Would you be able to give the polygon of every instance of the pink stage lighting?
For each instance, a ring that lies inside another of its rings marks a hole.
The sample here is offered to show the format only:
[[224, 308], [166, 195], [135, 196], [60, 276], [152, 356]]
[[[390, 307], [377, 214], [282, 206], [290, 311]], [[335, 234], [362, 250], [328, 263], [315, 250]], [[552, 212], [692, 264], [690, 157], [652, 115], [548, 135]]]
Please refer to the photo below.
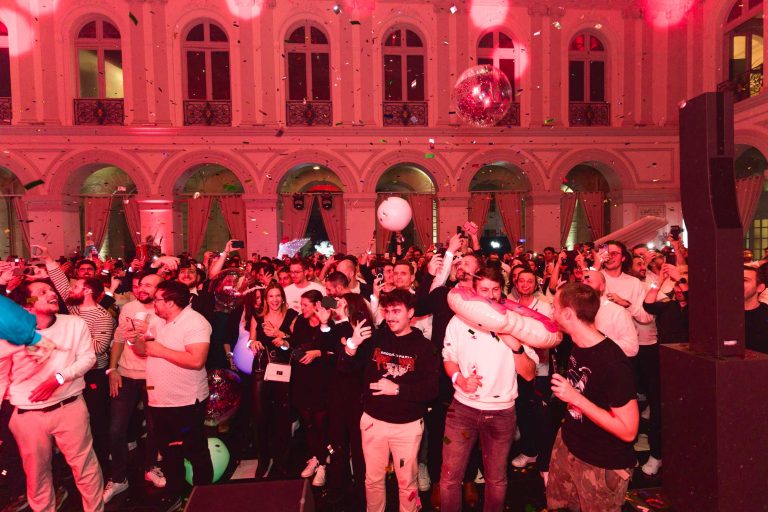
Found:
[[695, 0], [642, 0], [642, 5], [646, 20], [652, 25], [657, 28], [671, 28], [682, 24], [685, 20], [688, 13], [693, 7]]

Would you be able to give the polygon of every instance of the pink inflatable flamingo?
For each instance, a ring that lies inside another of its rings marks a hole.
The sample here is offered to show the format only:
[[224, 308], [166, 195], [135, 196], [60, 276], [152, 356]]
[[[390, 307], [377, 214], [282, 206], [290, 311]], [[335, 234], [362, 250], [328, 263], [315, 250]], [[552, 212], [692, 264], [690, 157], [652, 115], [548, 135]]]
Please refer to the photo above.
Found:
[[472, 290], [457, 285], [450, 291], [447, 298], [449, 306], [463, 321], [481, 330], [501, 334], [510, 334], [523, 343], [533, 348], [547, 349], [557, 345], [561, 340], [562, 336], [555, 322], [547, 317], [531, 309], [510, 301], [503, 304], [481, 297]]

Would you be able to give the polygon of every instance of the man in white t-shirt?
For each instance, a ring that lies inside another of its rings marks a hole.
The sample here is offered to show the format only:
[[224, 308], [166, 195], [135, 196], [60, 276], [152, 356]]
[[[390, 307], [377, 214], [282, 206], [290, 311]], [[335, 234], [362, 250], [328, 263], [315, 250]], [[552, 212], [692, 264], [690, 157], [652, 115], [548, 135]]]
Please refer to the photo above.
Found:
[[0, 374], [0, 389], [8, 389], [11, 403], [16, 409], [10, 420], [9, 427], [15, 438], [23, 461], [27, 484], [27, 497], [30, 508], [35, 511], [50, 511], [55, 509], [55, 497], [51, 467], [54, 447], [58, 447], [72, 469], [77, 487], [82, 497], [82, 508], [87, 512], [104, 511], [102, 473], [94, 451], [92, 438], [89, 428], [89, 415], [82, 394], [85, 385], [84, 376], [97, 361], [87, 323], [75, 315], [58, 315], [59, 306], [57, 295], [49, 284], [42, 282], [23, 283], [13, 290], [10, 298], [36, 316], [38, 332], [44, 337], [56, 340], [58, 348], [44, 364], [38, 364], [28, 355], [24, 347], [14, 347], [11, 357], [10, 372]]
[[[535, 351], [523, 345], [512, 336], [495, 334], [474, 329], [455, 315], [446, 328], [443, 352], [445, 373], [450, 376], [455, 389], [453, 401], [447, 412], [440, 483], [441, 511], [458, 512], [462, 509], [461, 486], [470, 452], [479, 436], [483, 457], [483, 473], [485, 480], [485, 510], [503, 510], [507, 486], [507, 459], [516, 431], [515, 400], [517, 396], [517, 373], [527, 380], [533, 380], [538, 359]], [[486, 268], [478, 272], [474, 282], [475, 291], [481, 296], [496, 301], [500, 299], [504, 280], [500, 270], [495, 268]]]
[[327, 294], [324, 285], [314, 282], [308, 281], [306, 275], [308, 264], [307, 260], [297, 259], [292, 260], [289, 268], [292, 284], [284, 288], [288, 307], [293, 309], [301, 313], [300, 303], [302, 294], [310, 290], [319, 290], [323, 295]]
[[210, 344], [211, 327], [207, 320], [190, 306], [190, 292], [186, 286], [176, 281], [163, 281], [156, 288], [154, 305], [157, 318], [146, 328], [133, 347], [137, 354], [147, 356], [146, 373], [148, 401], [157, 440], [163, 459], [164, 472], [167, 479], [167, 498], [172, 501], [178, 500], [184, 484], [184, 458], [188, 459], [192, 465], [194, 485], [211, 484], [213, 471], [204, 426], [206, 403], [209, 393], [205, 364]]

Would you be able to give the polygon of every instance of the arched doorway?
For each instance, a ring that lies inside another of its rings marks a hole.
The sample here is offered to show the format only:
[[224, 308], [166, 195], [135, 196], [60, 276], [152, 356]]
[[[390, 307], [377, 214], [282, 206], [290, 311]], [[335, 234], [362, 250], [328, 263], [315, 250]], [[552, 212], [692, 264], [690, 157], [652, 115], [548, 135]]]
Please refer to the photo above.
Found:
[[12, 171], [0, 166], [0, 196], [2, 200], [0, 204], [0, 230], [2, 230], [2, 244], [0, 244], [0, 257], [5, 258], [10, 256], [21, 257], [28, 257], [28, 248], [24, 238], [24, 229], [29, 227], [21, 224], [25, 220], [23, 212], [23, 197], [25, 190], [17, 176]]
[[305, 254], [312, 251], [315, 246], [328, 242], [336, 253], [346, 253], [346, 229], [345, 208], [343, 198], [344, 187], [336, 173], [326, 166], [316, 163], [304, 163], [291, 168], [282, 179], [278, 187], [281, 200], [279, 201], [280, 231], [282, 241], [309, 237], [310, 241], [302, 250]]
[[469, 189], [471, 194], [470, 205], [470, 218], [480, 226], [480, 243], [485, 251], [510, 251], [516, 244], [525, 243], [525, 196], [530, 190], [530, 186], [522, 170], [513, 164], [506, 162], [496, 162], [484, 166], [477, 171], [470, 182]]
[[[755, 259], [762, 259], [768, 246], [768, 183], [763, 179], [762, 188], [754, 216], [745, 223], [745, 248], [752, 249]], [[762, 176], [768, 166], [768, 162], [763, 154], [757, 149], [751, 146], [737, 145], [735, 149], [736, 157], [734, 161], [734, 168], [735, 178], [738, 180], [755, 176]]]
[[[381, 176], [376, 184], [377, 200], [377, 205], [386, 198], [393, 195], [402, 197], [408, 200], [413, 212], [413, 220], [402, 232], [405, 247], [416, 246], [426, 251], [429, 245], [437, 241], [437, 213], [436, 186], [434, 180], [427, 170], [416, 164], [410, 163], [401, 163], [388, 168]], [[393, 234], [384, 229], [376, 223], [376, 236], [378, 252], [383, 253], [392, 252], [394, 247]]]
[[[175, 185], [174, 217], [175, 231], [183, 233], [182, 246], [191, 257], [201, 260], [204, 252], [210, 250], [219, 251], [224, 248], [228, 240], [234, 238], [246, 241], [245, 210], [242, 200], [244, 188], [237, 176], [229, 169], [218, 164], [201, 164], [191, 168], [181, 175]], [[241, 256], [247, 256], [247, 250], [243, 250]]]
[[[140, 240], [140, 234], [132, 232], [129, 227], [126, 213], [127, 209], [136, 206], [130, 204], [131, 199], [137, 192], [135, 184], [129, 175], [119, 167], [101, 164], [92, 164], [75, 172], [75, 176], [82, 176], [82, 183], [79, 189], [81, 199], [80, 214], [80, 244], [85, 256], [95, 247], [101, 257], [128, 258], [135, 252], [135, 244]], [[133, 226], [134, 230], [139, 231], [141, 226]]]
[[575, 203], [575, 207], [567, 208], [561, 214], [564, 219], [570, 210], [571, 218], [570, 226], [565, 242], [566, 247], [572, 247], [575, 243], [591, 241], [611, 232], [611, 200], [609, 195], [611, 191], [609, 184], [604, 175], [599, 169], [601, 163], [585, 162], [574, 166], [567, 174], [561, 188], [562, 192], [575, 195], [566, 197]]

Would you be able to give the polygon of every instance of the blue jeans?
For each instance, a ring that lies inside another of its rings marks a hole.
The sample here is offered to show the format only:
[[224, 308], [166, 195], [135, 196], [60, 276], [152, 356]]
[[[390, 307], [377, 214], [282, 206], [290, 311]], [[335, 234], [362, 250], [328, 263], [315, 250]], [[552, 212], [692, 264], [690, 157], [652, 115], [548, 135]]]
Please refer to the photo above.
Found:
[[446, 418], [445, 436], [443, 440], [443, 459], [440, 484], [441, 508], [442, 512], [458, 512], [462, 509], [461, 486], [470, 453], [479, 435], [483, 464], [483, 473], [485, 480], [484, 512], [503, 511], [507, 486], [507, 461], [511, 445], [514, 439], [516, 424], [515, 408], [485, 411], [466, 406], [454, 399], [448, 410]]

